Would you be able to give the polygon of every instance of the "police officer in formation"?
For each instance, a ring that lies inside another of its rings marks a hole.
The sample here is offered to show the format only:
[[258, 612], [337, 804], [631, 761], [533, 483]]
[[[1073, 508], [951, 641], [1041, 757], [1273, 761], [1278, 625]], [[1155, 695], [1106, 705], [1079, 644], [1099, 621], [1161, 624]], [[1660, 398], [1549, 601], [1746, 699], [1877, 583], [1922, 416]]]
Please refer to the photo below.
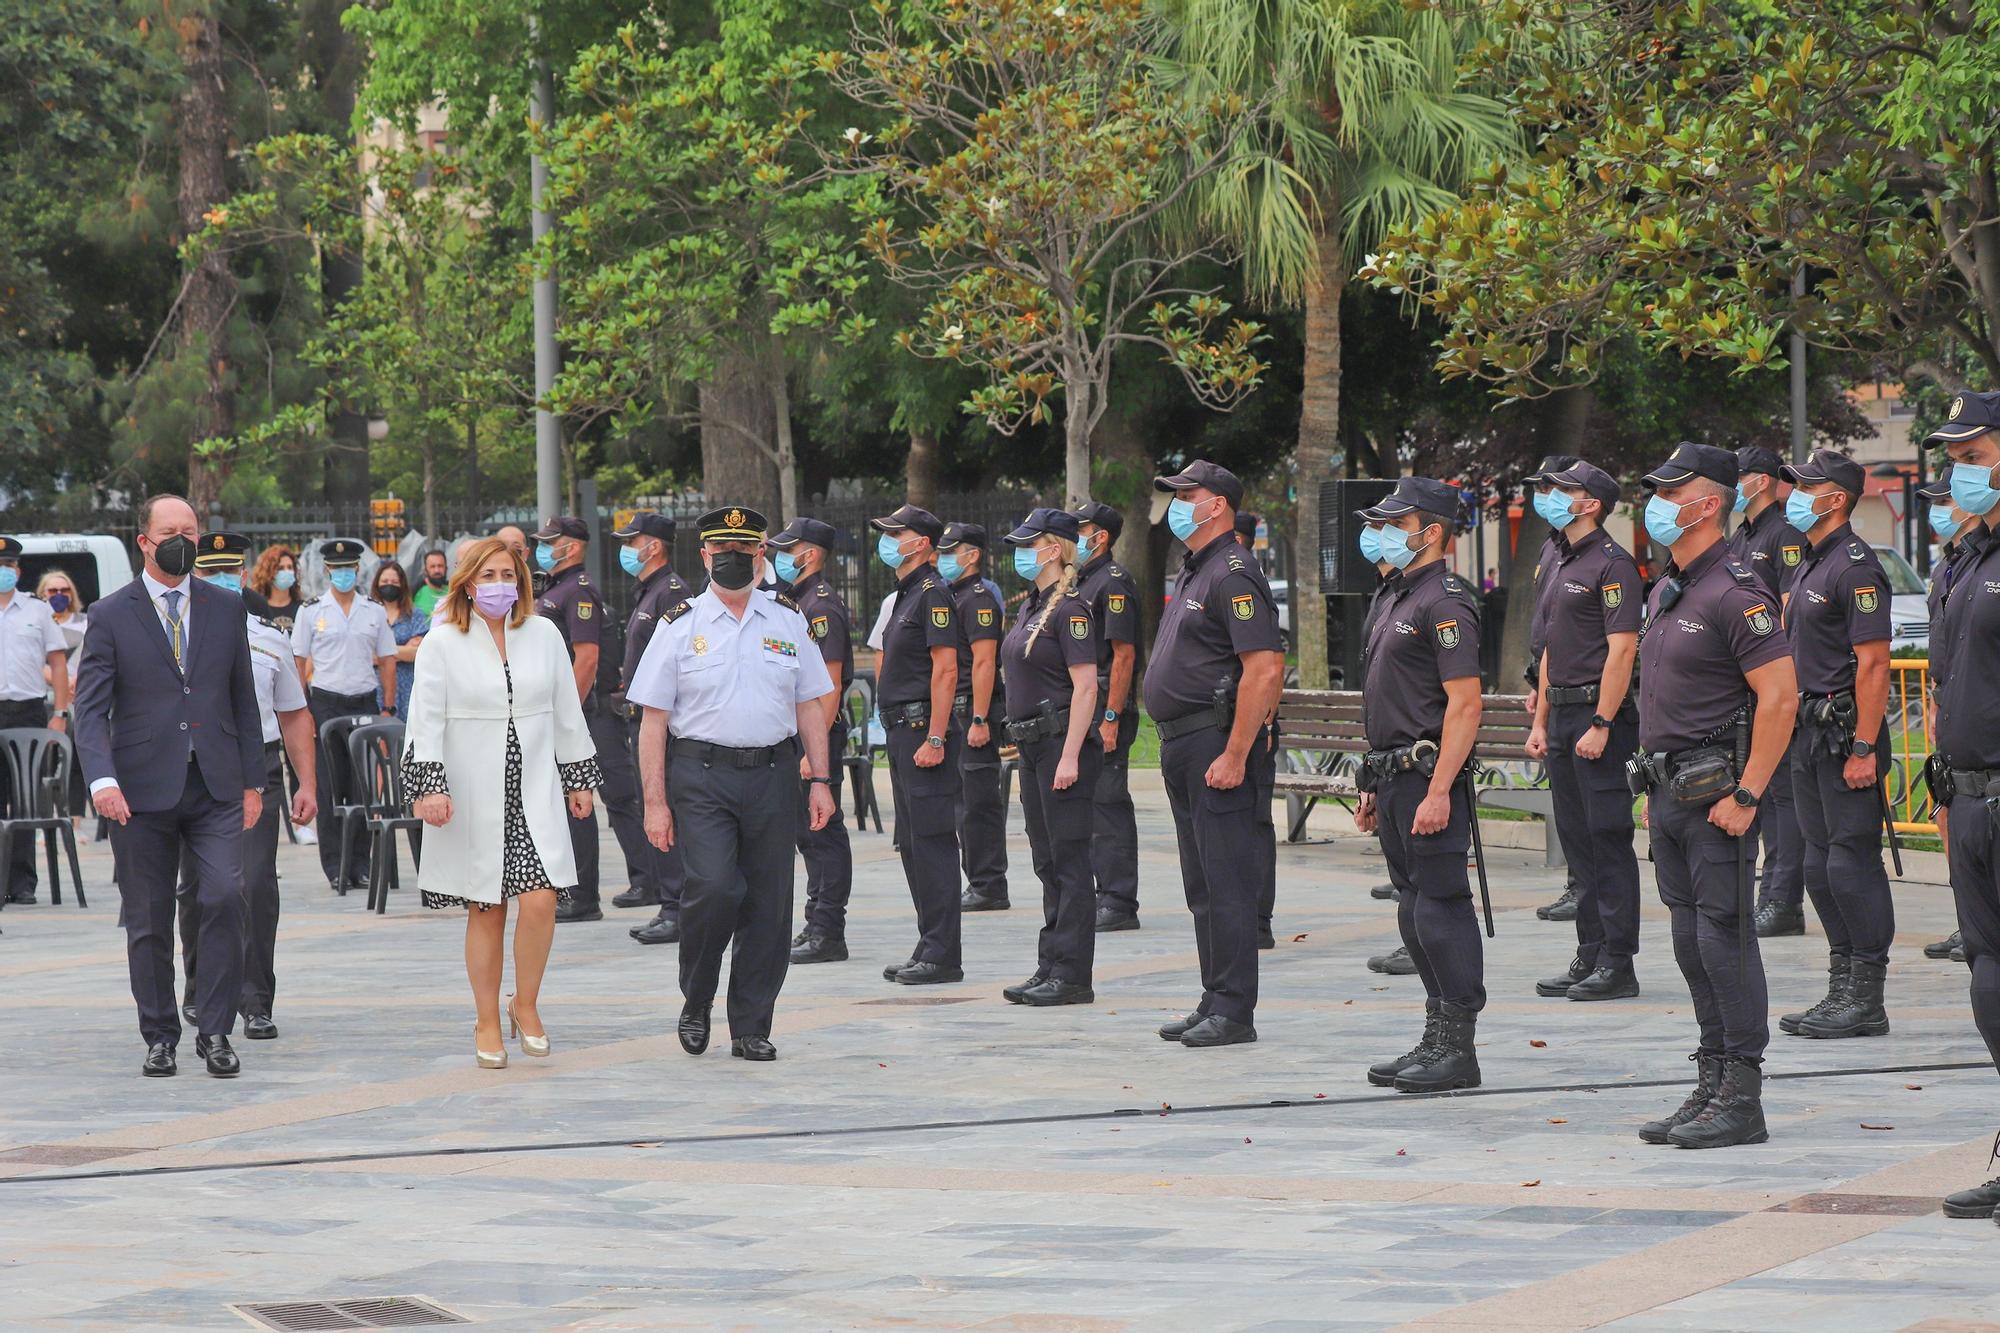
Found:
[[[1986, 542], [1990, 531], [1982, 521], [1958, 506], [1952, 498], [1948, 472], [1916, 490], [1927, 503], [1927, 519], [1941, 546], [1933, 565], [1927, 594], [1928, 622], [1932, 628], [1932, 643], [1941, 643], [1938, 627], [1943, 617], [1945, 601], [1957, 573]], [[1929, 663], [1927, 707], [1927, 735], [1937, 736], [1936, 700], [1947, 665], [1942, 657], [1934, 656]], [[1924, 946], [1925, 957], [1964, 963], [1961, 931], [1954, 929], [1946, 938]], [[1948, 839], [1948, 793], [1934, 790], [1929, 795], [1936, 812], [1941, 837]]]
[[945, 525], [927, 510], [906, 504], [888, 516], [869, 520], [878, 534], [877, 557], [897, 575], [897, 600], [884, 633], [877, 680], [878, 711], [886, 733], [899, 851], [917, 915], [919, 941], [908, 960], [886, 966], [883, 978], [909, 986], [963, 981], [957, 821], [961, 795], [959, 753], [964, 738], [954, 714], [965, 642], [957, 606], [936, 566], [937, 550]]
[[1160, 1028], [1160, 1036], [1194, 1048], [1256, 1041], [1258, 914], [1265, 857], [1275, 857], [1269, 825], [1261, 821], [1257, 803], [1270, 801], [1276, 763], [1265, 734], [1283, 688], [1283, 654], [1273, 599], [1261, 570], [1235, 540], [1234, 514], [1242, 499], [1242, 485], [1232, 473], [1206, 460], [1194, 460], [1177, 474], [1153, 479], [1156, 490], [1172, 494], [1165, 522], [1189, 552], [1161, 616], [1145, 684], [1145, 704], [1161, 740], [1161, 773], [1176, 826], [1185, 895], [1194, 919], [1204, 994], [1193, 1012]]
[[1363, 833], [1378, 833], [1398, 896], [1398, 930], [1427, 992], [1423, 1036], [1409, 1053], [1368, 1067], [1368, 1081], [1409, 1093], [1478, 1087], [1482, 1077], [1473, 1043], [1478, 1013], [1484, 1008], [1483, 950], [1466, 869], [1473, 809], [1468, 769], [1481, 718], [1480, 631], [1477, 593], [1446, 564], [1461, 503], [1457, 488], [1431, 479], [1406, 476], [1382, 502], [1359, 513], [1365, 522], [1381, 521], [1378, 539], [1383, 559], [1402, 572], [1399, 583], [1385, 597], [1363, 652], [1365, 753], [1356, 823]]
[[806, 619], [809, 634], [829, 674], [833, 689], [827, 700], [827, 736], [832, 813], [823, 826], [816, 828], [802, 815], [796, 844], [806, 865], [807, 893], [804, 927], [792, 943], [790, 961], [795, 964], [846, 961], [845, 923], [853, 876], [852, 852], [841, 809], [842, 763], [848, 740], [847, 716], [841, 707], [842, 694], [854, 676], [852, 623], [848, 608], [825, 574], [827, 562], [835, 548], [837, 533], [831, 525], [809, 517], [798, 517], [768, 541], [781, 591], [792, 597]]
[[1690, 990], [1699, 1033], [1696, 1088], [1675, 1112], [1640, 1128], [1642, 1141], [1694, 1148], [1724, 1147], [1768, 1139], [1761, 1103], [1762, 1062], [1769, 1035], [1766, 980], [1750, 918], [1751, 840], [1771, 775], [1784, 758], [1797, 709], [1797, 682], [1776, 596], [1726, 548], [1722, 526], [1738, 477], [1738, 457], [1729, 450], [1685, 442], [1642, 481], [1653, 493], [1643, 514], [1647, 533], [1671, 553], [1670, 565], [1651, 591], [1640, 649], [1640, 755], [1635, 760], [1635, 784], [1644, 786], [1657, 888], [1669, 911], [1674, 954]]
[[[1364, 557], [1374, 565], [1379, 581], [1372, 593], [1360, 629], [1360, 642], [1364, 647], [1370, 641], [1376, 621], [1401, 585], [1401, 572], [1382, 557], [1381, 532], [1386, 520], [1366, 517], [1366, 510], [1356, 515], [1364, 520], [1357, 531], [1357, 543]], [[1417, 969], [1408, 947], [1400, 943], [1389, 953], [1370, 957], [1365, 961], [1369, 971], [1396, 976], [1416, 975]], [[1400, 895], [1392, 881], [1371, 889], [1371, 897], [1393, 899]]]
[[[626, 695], [647, 646], [665, 614], [691, 599], [695, 590], [672, 569], [671, 560], [676, 524], [669, 515], [644, 511], [610, 535], [621, 543], [619, 554], [620, 568], [638, 580], [637, 595], [627, 622], [618, 691], [607, 707], [614, 722], [621, 719], [629, 752], [636, 756], [642, 712]], [[682, 853], [678, 845], [663, 851], [642, 838], [638, 874], [630, 879], [628, 889], [613, 899], [614, 907], [656, 906], [655, 917], [627, 932], [645, 946], [679, 941], [679, 912], [685, 872]], [[606, 750], [599, 744], [600, 769]]]
[[[246, 1040], [269, 1040], [279, 1035], [272, 1016], [275, 993], [275, 945], [280, 909], [277, 856], [280, 835], [284, 756], [288, 754], [301, 782], [291, 804], [292, 823], [309, 824], [315, 817], [316, 732], [288, 638], [270, 621], [246, 612], [248, 639], [265, 759], [267, 797], [256, 824], [243, 833], [242, 872], [246, 915], [240, 988], [236, 1002]], [[183, 1017], [191, 1024], [198, 1023], [196, 969], [201, 917], [195, 858], [184, 849], [178, 898], [184, 966]], [[251, 538], [232, 532], [210, 532], [201, 536], [193, 568], [197, 577], [239, 595]]]
[[[559, 627], [572, 663], [576, 686], [604, 778], [599, 795], [625, 858], [628, 883], [645, 883], [648, 860], [636, 776], [625, 743], [625, 720], [598, 706], [596, 687], [601, 664], [603, 604], [584, 567], [590, 534], [589, 526], [580, 518], [561, 515], [534, 533], [533, 565], [548, 577], [537, 593], [536, 611]], [[599, 831], [594, 812], [586, 816], [567, 815], [579, 882], [555, 913], [558, 922], [601, 921]]]
[[[384, 607], [358, 591], [359, 565], [366, 548], [359, 540], [338, 538], [323, 542], [319, 548], [330, 588], [298, 612], [291, 637], [297, 673], [307, 683], [309, 707], [316, 731], [332, 718], [376, 714], [379, 687], [382, 717], [394, 719], [396, 698], [395, 654], [397, 646]], [[342, 833], [329, 822], [318, 841], [319, 856], [329, 883], [341, 893], [367, 882], [369, 873], [366, 843], [351, 848], [348, 883], [339, 883]], [[332, 814], [332, 760], [317, 765], [315, 809]]]
[[954, 716], [965, 734], [960, 750], [962, 808], [959, 826], [960, 847], [966, 882], [961, 909], [970, 911], [1005, 910], [1010, 906], [1007, 875], [1006, 814], [1000, 740], [994, 712], [1000, 699], [999, 648], [1006, 629], [1004, 611], [994, 586], [986, 577], [987, 530], [979, 524], [948, 523], [938, 544], [937, 571], [951, 592], [962, 632]]
[[[1541, 661], [1545, 647], [1545, 625], [1542, 608], [1555, 581], [1560, 558], [1567, 548], [1567, 538], [1561, 529], [1553, 527], [1541, 546], [1530, 580], [1534, 607], [1529, 623], [1528, 660], [1523, 673], [1529, 688], [1529, 708], [1532, 713], [1538, 703]], [[1537, 917], [1544, 920], [1569, 921], [1577, 918], [1580, 890], [1573, 865], [1567, 865], [1565, 888], [1554, 901], [1536, 909]], [[1573, 455], [1549, 455], [1523, 480], [1530, 493], [1537, 496], [1554, 489], [1548, 479], [1551, 474], [1566, 470], [1582, 460]]]
[[1881, 859], [1886, 802], [1880, 786], [1887, 768], [1886, 708], [1889, 690], [1890, 588], [1876, 552], [1851, 529], [1851, 514], [1866, 485], [1860, 464], [1824, 448], [1780, 474], [1793, 488], [1786, 502], [1786, 523], [1808, 543], [1786, 602], [1785, 624], [1791, 643], [1800, 695], [1798, 720], [1791, 751], [1794, 805], [1804, 846], [1805, 885], [1829, 941], [1828, 995], [1808, 1010], [1780, 1017], [1781, 1031], [1816, 1038], [1885, 1035], [1889, 1029], [1882, 989], [1895, 926], [1890, 884]]
[[1094, 734], [1104, 755], [1093, 795], [1093, 829], [1089, 857], [1095, 888], [1095, 931], [1138, 930], [1137, 834], [1135, 809], [1129, 790], [1129, 755], [1138, 731], [1137, 648], [1140, 624], [1137, 586], [1131, 575], [1113, 560], [1112, 549], [1122, 531], [1123, 517], [1112, 505], [1087, 500], [1076, 507], [1079, 578], [1077, 594], [1090, 609], [1098, 652], [1098, 715]]
[[[1261, 951], [1275, 948], [1273, 925], [1276, 892], [1275, 821], [1273, 801], [1266, 799], [1259, 804], [1260, 849], [1264, 841], [1263, 829], [1267, 829], [1272, 852], [1259, 871], [1258, 946]], [[1256, 533], [1262, 522], [1258, 514], [1240, 511], [1235, 517], [1235, 534], [1238, 544], [1255, 560]], [[1276, 745], [1276, 720], [1274, 715], [1267, 727], [1264, 742], [1268, 749]]]
[[1094, 795], [1105, 752], [1095, 733], [1099, 652], [1090, 607], [1078, 594], [1077, 516], [1055, 508], [1036, 508], [1004, 539], [1014, 550], [1015, 571], [1033, 586], [1002, 646], [1008, 738], [1018, 749], [1023, 805], [1034, 870], [1043, 890], [1044, 925], [1038, 938], [1036, 969], [1027, 980], [1002, 992], [1009, 1002], [1037, 1007], [1093, 1003], [1092, 975], [1095, 941], [1095, 893], [1089, 853]]
[[[776, 1059], [770, 1036], [775, 1003], [788, 966], [797, 824], [802, 801], [812, 828], [824, 827], [832, 812], [825, 702], [833, 684], [811, 640], [807, 621], [789, 596], [761, 589], [767, 521], [744, 506], [723, 506], [700, 517], [699, 528], [710, 584], [702, 594], [664, 613], [640, 661], [627, 698], [644, 709], [640, 745], [647, 836], [661, 851], [679, 843], [687, 870], [681, 910], [679, 1042], [690, 1055], [701, 1055], [709, 1043], [711, 1008], [725, 951], [732, 957], [727, 1006], [732, 1055], [757, 1062]], [[801, 796], [801, 753], [808, 774]]]
[[[1737, 450], [1740, 478], [1732, 509], [1742, 520], [1728, 538], [1729, 551], [1755, 575], [1782, 607], [1805, 556], [1806, 537], [1785, 520], [1786, 504], [1780, 458], [1769, 449], [1754, 444]], [[1804, 848], [1794, 804], [1792, 766], [1789, 757], [1774, 774], [1761, 806], [1768, 816], [1759, 820], [1763, 850], [1763, 866], [1755, 928], [1761, 937], [1804, 934]]]
[[1536, 609], [1543, 649], [1536, 709], [1526, 752], [1546, 761], [1554, 800], [1554, 824], [1578, 894], [1575, 927], [1579, 947], [1567, 972], [1536, 984], [1537, 994], [1580, 1001], [1612, 1000], [1640, 994], [1633, 961], [1639, 945], [1639, 883], [1631, 800], [1625, 766], [1639, 739], [1636, 700], [1629, 693], [1644, 607], [1636, 561], [1601, 526], [1621, 496], [1617, 480], [1587, 461], [1548, 473], [1534, 500], [1537, 511], [1564, 539], [1544, 595]]
[[[70, 700], [67, 642], [47, 602], [18, 590], [23, 544], [13, 537], [0, 537], [0, 728], [66, 729]], [[14, 838], [10, 856], [12, 862], [7, 901], [28, 904], [36, 901], [35, 838], [25, 831]], [[0, 811], [11, 810], [14, 797], [11, 767], [0, 761]], [[55, 710], [52, 716], [46, 695], [53, 686]]]

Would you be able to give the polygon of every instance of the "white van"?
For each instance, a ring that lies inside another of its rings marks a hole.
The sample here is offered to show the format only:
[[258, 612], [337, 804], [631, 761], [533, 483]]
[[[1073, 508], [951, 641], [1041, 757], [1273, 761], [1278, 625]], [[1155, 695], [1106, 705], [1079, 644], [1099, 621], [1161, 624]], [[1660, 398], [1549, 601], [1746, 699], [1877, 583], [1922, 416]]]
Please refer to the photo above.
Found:
[[101, 534], [13, 534], [22, 544], [20, 588], [31, 593], [44, 573], [51, 569], [62, 569], [74, 582], [85, 611], [103, 597], [134, 579], [135, 573], [129, 546], [122, 538]]

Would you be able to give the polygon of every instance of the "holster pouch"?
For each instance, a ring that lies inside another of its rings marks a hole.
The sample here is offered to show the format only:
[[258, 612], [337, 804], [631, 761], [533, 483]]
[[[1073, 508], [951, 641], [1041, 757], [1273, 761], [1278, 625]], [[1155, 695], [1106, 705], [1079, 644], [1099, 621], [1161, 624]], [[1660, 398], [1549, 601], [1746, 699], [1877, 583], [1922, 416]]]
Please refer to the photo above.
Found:
[[1666, 785], [1674, 799], [1682, 805], [1705, 808], [1734, 791], [1738, 784], [1738, 775], [1728, 753], [1719, 749], [1706, 749], [1687, 752], [1674, 763]]

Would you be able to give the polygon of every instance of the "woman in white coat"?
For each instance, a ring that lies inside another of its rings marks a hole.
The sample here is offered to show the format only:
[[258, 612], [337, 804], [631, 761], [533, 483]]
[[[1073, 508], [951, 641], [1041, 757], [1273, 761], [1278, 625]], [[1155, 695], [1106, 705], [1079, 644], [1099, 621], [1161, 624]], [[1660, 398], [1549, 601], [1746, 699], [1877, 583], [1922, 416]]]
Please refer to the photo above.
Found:
[[539, 992], [551, 946], [557, 902], [577, 880], [565, 811], [586, 819], [602, 779], [560, 630], [533, 612], [529, 572], [520, 555], [495, 538], [468, 543], [417, 656], [404, 759], [405, 781], [416, 815], [428, 825], [418, 882], [425, 907], [467, 909], [465, 960], [476, 1006], [475, 1055], [480, 1067], [503, 1068], [507, 1062], [499, 999], [508, 901], [516, 900], [515, 985], [507, 1016], [525, 1055], [547, 1055], [551, 1046], [538, 1011]]

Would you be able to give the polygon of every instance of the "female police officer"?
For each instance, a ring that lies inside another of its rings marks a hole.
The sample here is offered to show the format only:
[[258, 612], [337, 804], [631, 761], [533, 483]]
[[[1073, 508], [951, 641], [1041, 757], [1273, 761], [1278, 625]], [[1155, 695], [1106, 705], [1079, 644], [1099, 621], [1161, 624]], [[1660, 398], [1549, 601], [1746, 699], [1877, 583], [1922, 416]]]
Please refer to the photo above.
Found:
[[1001, 646], [1009, 739], [1018, 747], [1023, 801], [1034, 869], [1043, 887], [1045, 924], [1039, 936], [1037, 969], [1027, 981], [1002, 992], [1010, 1002], [1040, 1006], [1092, 1003], [1091, 974], [1094, 951], [1094, 886], [1090, 855], [1094, 794], [1104, 755], [1101, 744], [1084, 744], [1092, 732], [1097, 698], [1097, 643], [1089, 607], [1077, 596], [1076, 516], [1053, 508], [1036, 508], [1005, 540], [1014, 550], [1015, 570], [1035, 587]]

